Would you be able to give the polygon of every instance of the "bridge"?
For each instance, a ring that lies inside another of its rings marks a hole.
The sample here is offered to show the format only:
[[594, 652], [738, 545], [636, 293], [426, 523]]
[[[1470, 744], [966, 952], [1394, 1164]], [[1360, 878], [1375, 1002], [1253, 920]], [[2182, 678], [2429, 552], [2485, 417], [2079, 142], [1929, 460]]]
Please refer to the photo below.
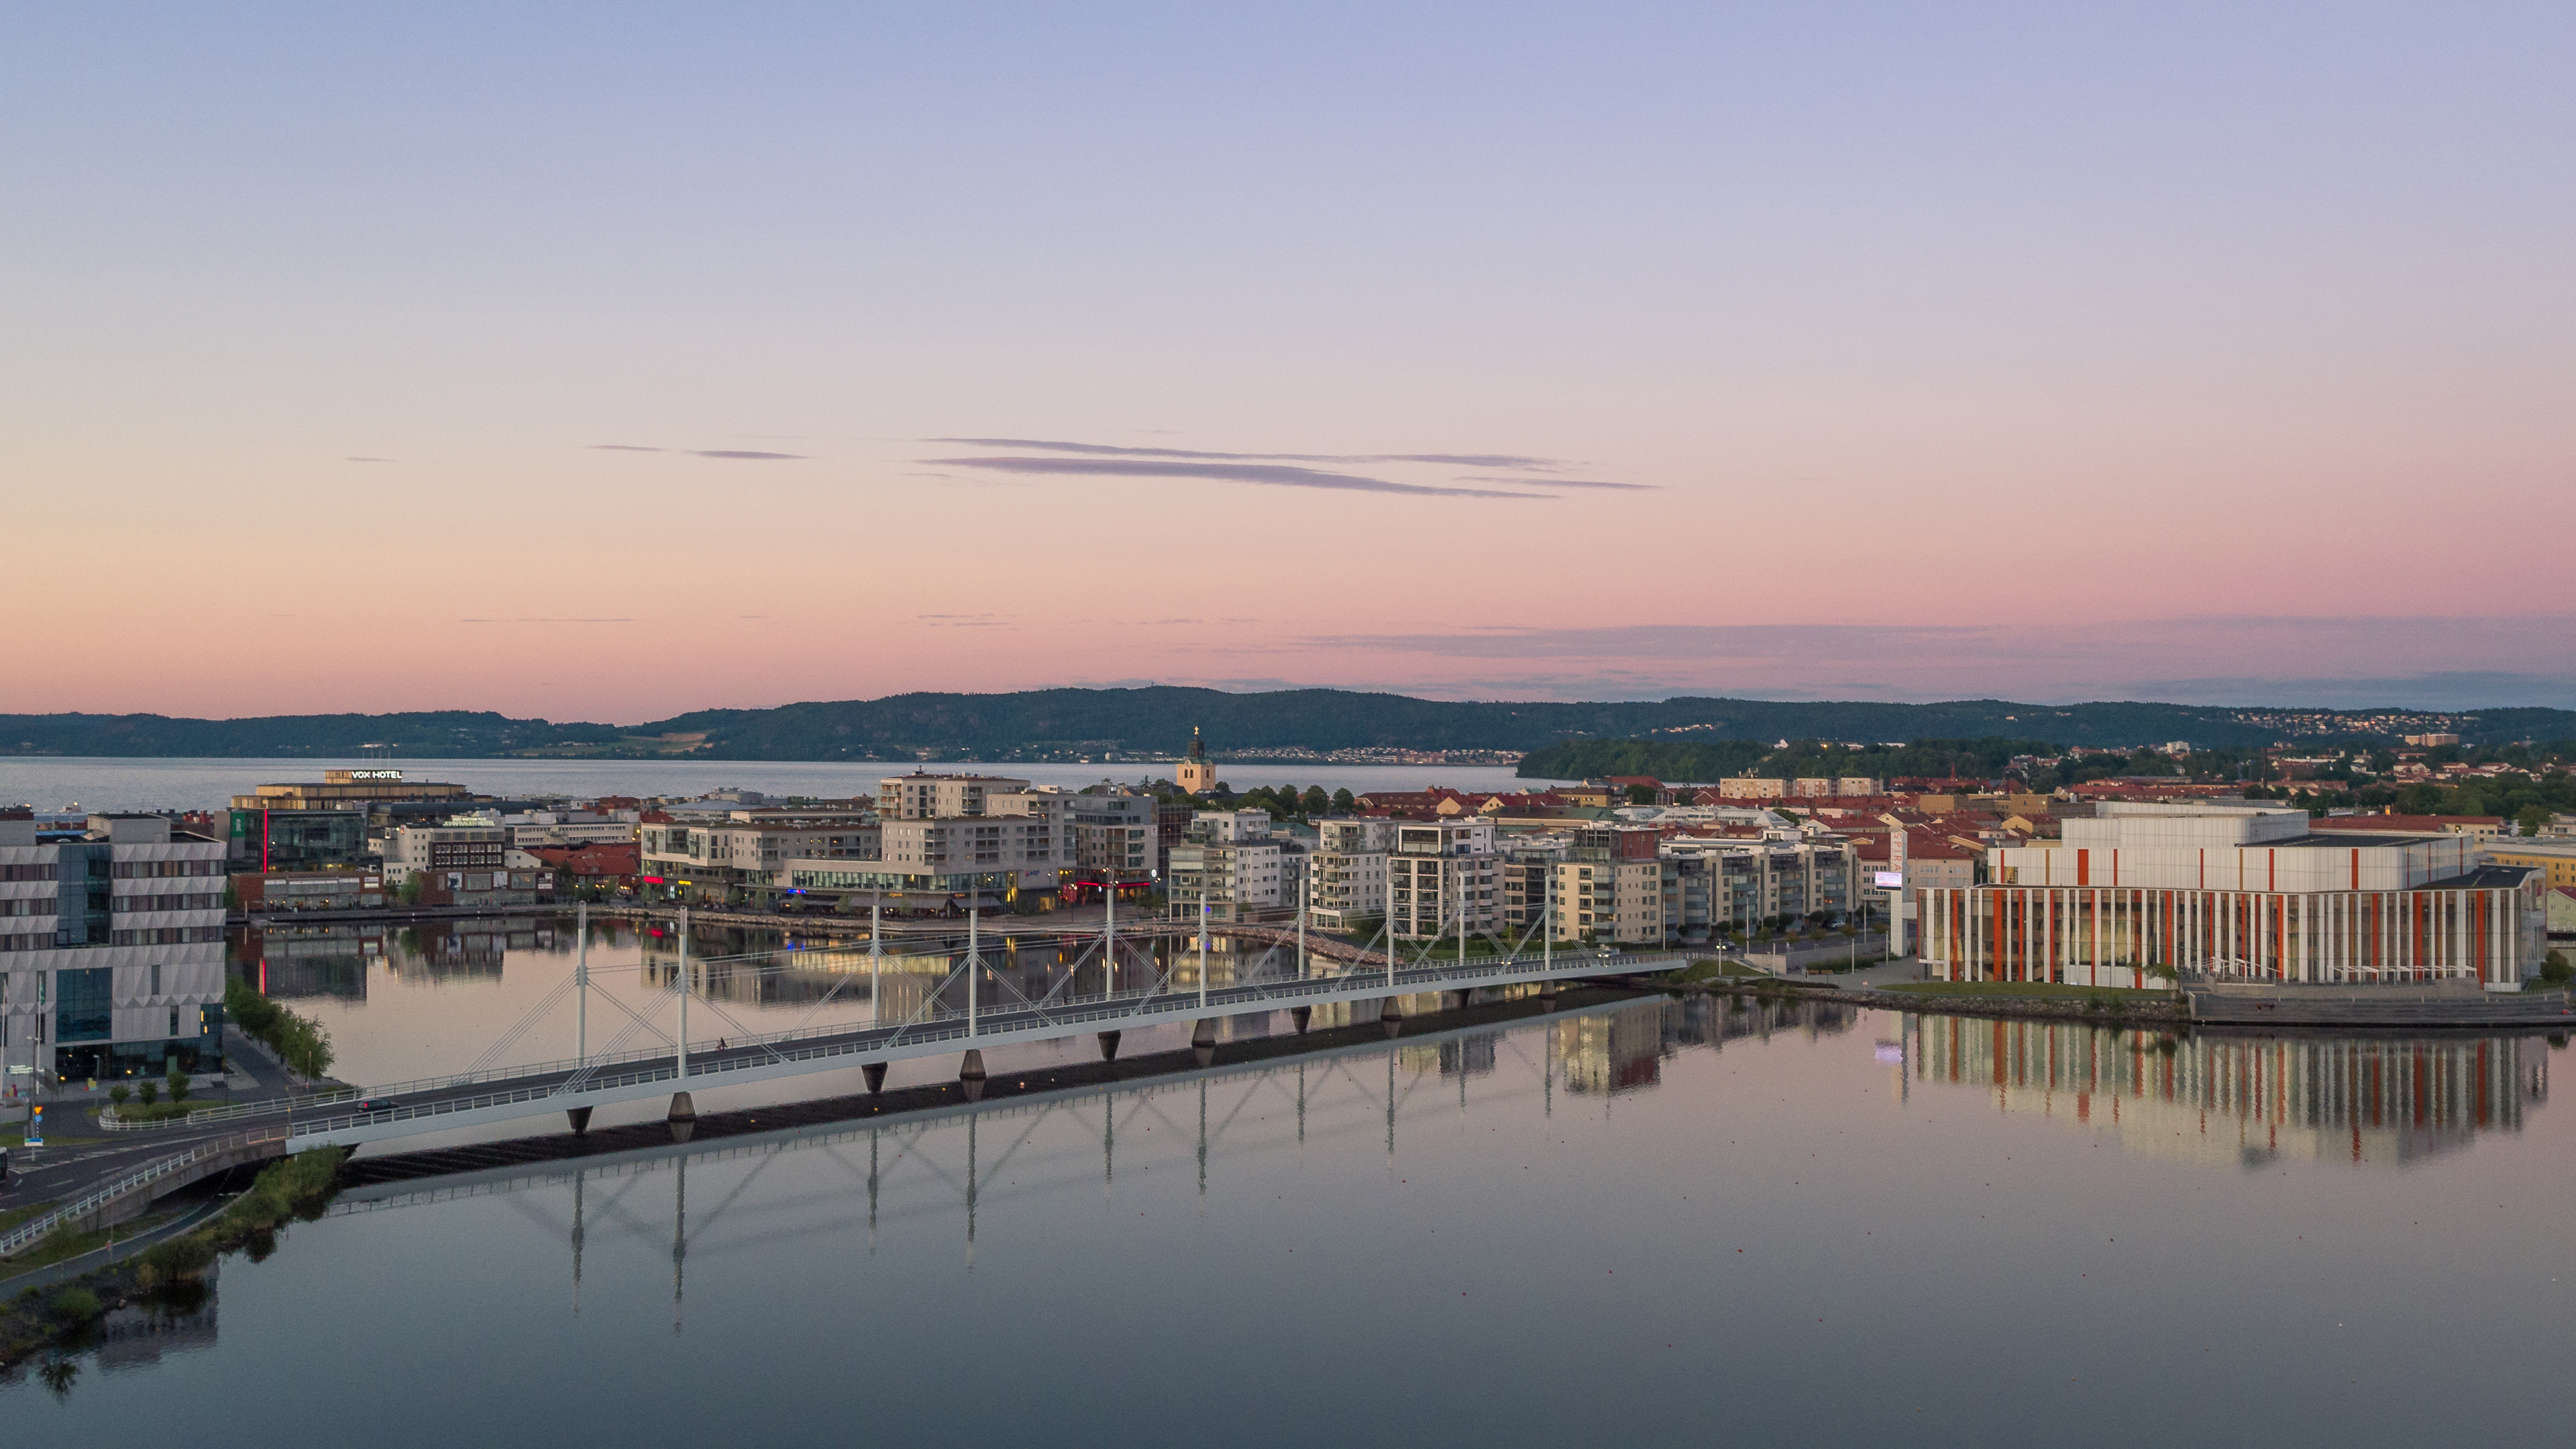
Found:
[[[288, 1114], [288, 1149], [376, 1144], [421, 1134], [484, 1127], [562, 1111], [580, 1133], [597, 1107], [669, 1097], [674, 1136], [684, 1140], [694, 1120], [697, 1088], [762, 1084], [857, 1066], [875, 1091], [893, 1062], [962, 1053], [960, 1080], [970, 1100], [981, 1093], [984, 1049], [1096, 1033], [1104, 1056], [1114, 1056], [1123, 1030], [1189, 1021], [1194, 1044], [1213, 1051], [1218, 1017], [1286, 1008], [1302, 1032], [1315, 1007], [1370, 1003], [1394, 1035], [1407, 997], [1535, 985], [1545, 997], [1557, 982], [1672, 970], [1695, 959], [1684, 954], [1555, 949], [1543, 920], [1517, 943], [1459, 933], [1416, 945], [1374, 936], [1364, 947], [1308, 935], [1302, 915], [1291, 925], [1198, 923], [1194, 954], [1176, 950], [1162, 961], [1120, 936], [1114, 913], [1045, 991], [1033, 997], [984, 958], [980, 918], [968, 917], [965, 949], [954, 958], [893, 955], [874, 932], [865, 950], [870, 997], [881, 1012], [887, 968], [919, 978], [922, 960], [947, 967], [905, 1019], [754, 1033], [695, 988], [703, 967], [791, 957], [803, 965], [836, 949], [749, 953], [691, 962], [684, 912], [678, 966], [665, 993], [676, 1025], [661, 1028], [662, 1001], [640, 1014], [606, 993], [596, 998], [629, 1017], [623, 1032], [601, 1052], [588, 1051], [587, 930], [573, 971], [466, 1071], [439, 1077], [208, 1109], [186, 1118], [187, 1129], [215, 1130], [248, 1118]], [[508, 1067], [488, 1067], [566, 998], [577, 1000], [577, 1053], [571, 1058]], [[1222, 936], [1239, 943], [1230, 980], [1215, 982], [1209, 943]], [[727, 1030], [712, 1049], [688, 1025], [692, 1004], [719, 1017]], [[862, 974], [852, 968], [808, 1016]], [[623, 1049], [638, 1034], [662, 1043]], [[1173, 929], [1165, 919], [1147, 924], [1155, 936]]]
[[[1044, 1090], [995, 1102], [953, 1103], [888, 1118], [769, 1129], [716, 1141], [638, 1147], [602, 1154], [359, 1183], [340, 1194], [328, 1214], [338, 1218], [448, 1201], [499, 1199], [560, 1237], [568, 1251], [572, 1307], [580, 1312], [585, 1251], [612, 1243], [649, 1245], [670, 1255], [673, 1328], [680, 1327], [688, 1266], [780, 1241], [812, 1242], [818, 1233], [862, 1234], [873, 1253], [879, 1229], [933, 1221], [955, 1224], [966, 1261], [973, 1262], [980, 1216], [1003, 1215], [1078, 1182], [1096, 1181], [1109, 1193], [1143, 1164], [1194, 1159], [1199, 1197], [1237, 1161], [1311, 1143], [1364, 1142], [1395, 1158], [1399, 1136], [1475, 1106], [1510, 1106], [1549, 1118], [1564, 1101], [1605, 1090], [1581, 1084], [1541, 1037], [1488, 1023], [1429, 1031], [1382, 1043], [1337, 1045], [1259, 1063], [1223, 1063], [1110, 1085]], [[773, 1166], [799, 1159], [825, 1169], [821, 1181], [743, 1201]], [[1651, 998], [1572, 1007], [1555, 1021], [1678, 1010]], [[689, 1199], [690, 1168], [744, 1168], [713, 1202]]]

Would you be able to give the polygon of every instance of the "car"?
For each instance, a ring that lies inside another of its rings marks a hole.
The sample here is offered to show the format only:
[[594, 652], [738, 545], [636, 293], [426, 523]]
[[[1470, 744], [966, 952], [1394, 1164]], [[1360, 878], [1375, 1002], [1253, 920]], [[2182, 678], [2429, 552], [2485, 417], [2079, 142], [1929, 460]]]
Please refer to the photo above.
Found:
[[382, 1111], [392, 1109], [400, 1105], [395, 1099], [380, 1097], [361, 1099], [352, 1104], [356, 1110], [364, 1112]]

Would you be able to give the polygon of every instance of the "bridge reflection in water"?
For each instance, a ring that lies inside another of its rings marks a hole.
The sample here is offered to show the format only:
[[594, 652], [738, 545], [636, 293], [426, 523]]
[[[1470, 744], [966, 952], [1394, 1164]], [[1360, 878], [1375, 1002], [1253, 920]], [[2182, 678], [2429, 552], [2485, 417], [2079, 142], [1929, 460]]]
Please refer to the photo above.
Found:
[[[1655, 997], [1587, 1007], [1500, 1027], [1484, 1025], [1114, 1084], [937, 1108], [909, 1114], [357, 1188], [334, 1203], [334, 1218], [477, 1198], [502, 1198], [565, 1244], [571, 1311], [578, 1313], [585, 1254], [611, 1243], [644, 1244], [670, 1262], [673, 1331], [682, 1329], [688, 1269], [733, 1255], [845, 1232], [875, 1250], [879, 1232], [907, 1222], [954, 1220], [966, 1263], [994, 1216], [1044, 1201], [1088, 1180], [1114, 1196], [1141, 1143], [1155, 1142], [1154, 1168], [1171, 1165], [1169, 1142], [1184, 1141], [1199, 1198], [1235, 1163], [1331, 1142], [1363, 1142], [1384, 1153], [1389, 1173], [1406, 1133], [1455, 1130], [1470, 1111], [1601, 1111], [1611, 1098], [1660, 1086], [1662, 1065], [1680, 1052], [1798, 1032], [1810, 1038], [1848, 1031], [1860, 1014], [1848, 1006]], [[704, 1185], [711, 1170], [721, 1179], [712, 1203]], [[755, 1189], [775, 1169], [780, 1175], [766, 1192]], [[693, 1209], [689, 1177], [701, 1178]], [[1244, 1036], [1257, 1023], [1235, 1017]]]
[[2125, 1148], [2162, 1156], [2257, 1167], [2285, 1157], [2398, 1166], [2468, 1145], [2481, 1131], [2520, 1131], [2526, 1111], [2547, 1100], [2549, 1043], [2530, 1036], [2274, 1037], [2116, 1029], [2085, 1023], [1907, 1015], [1892, 1057], [1905, 1082], [1989, 1092], [1999, 1110], [2060, 1120], [2114, 1138]]

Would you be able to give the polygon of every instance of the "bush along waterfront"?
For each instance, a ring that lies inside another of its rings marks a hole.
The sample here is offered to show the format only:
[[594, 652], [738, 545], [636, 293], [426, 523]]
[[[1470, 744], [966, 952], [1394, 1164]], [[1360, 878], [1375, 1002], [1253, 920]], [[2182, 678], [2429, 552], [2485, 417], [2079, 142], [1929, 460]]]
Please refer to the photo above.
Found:
[[28, 1288], [0, 1307], [0, 1370], [40, 1352], [77, 1352], [104, 1314], [133, 1304], [191, 1311], [204, 1301], [203, 1274], [226, 1254], [242, 1250], [256, 1263], [274, 1253], [281, 1231], [290, 1221], [319, 1219], [335, 1193], [345, 1149], [319, 1148], [270, 1163], [259, 1172], [252, 1186], [210, 1224], [163, 1241], [126, 1260], [97, 1269], [51, 1291]]
[[226, 1015], [247, 1034], [270, 1047], [290, 1070], [311, 1081], [325, 1077], [335, 1057], [327, 1035], [319, 1023], [284, 1007], [238, 980], [227, 983], [225, 1006]]

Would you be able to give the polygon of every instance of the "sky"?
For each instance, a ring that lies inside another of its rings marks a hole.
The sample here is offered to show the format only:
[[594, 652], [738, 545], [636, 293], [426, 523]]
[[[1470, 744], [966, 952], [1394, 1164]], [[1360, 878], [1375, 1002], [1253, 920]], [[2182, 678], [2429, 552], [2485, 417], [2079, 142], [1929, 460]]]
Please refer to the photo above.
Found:
[[216, 715], [462, 708], [634, 724], [697, 708], [1067, 685], [1351, 686], [1452, 698], [2133, 699], [2354, 706], [2576, 705], [2576, 86], [2576, 10], [2564, 5], [532, 6], [9, 7], [0, 18], [0, 546], [10, 574], [0, 708]]

